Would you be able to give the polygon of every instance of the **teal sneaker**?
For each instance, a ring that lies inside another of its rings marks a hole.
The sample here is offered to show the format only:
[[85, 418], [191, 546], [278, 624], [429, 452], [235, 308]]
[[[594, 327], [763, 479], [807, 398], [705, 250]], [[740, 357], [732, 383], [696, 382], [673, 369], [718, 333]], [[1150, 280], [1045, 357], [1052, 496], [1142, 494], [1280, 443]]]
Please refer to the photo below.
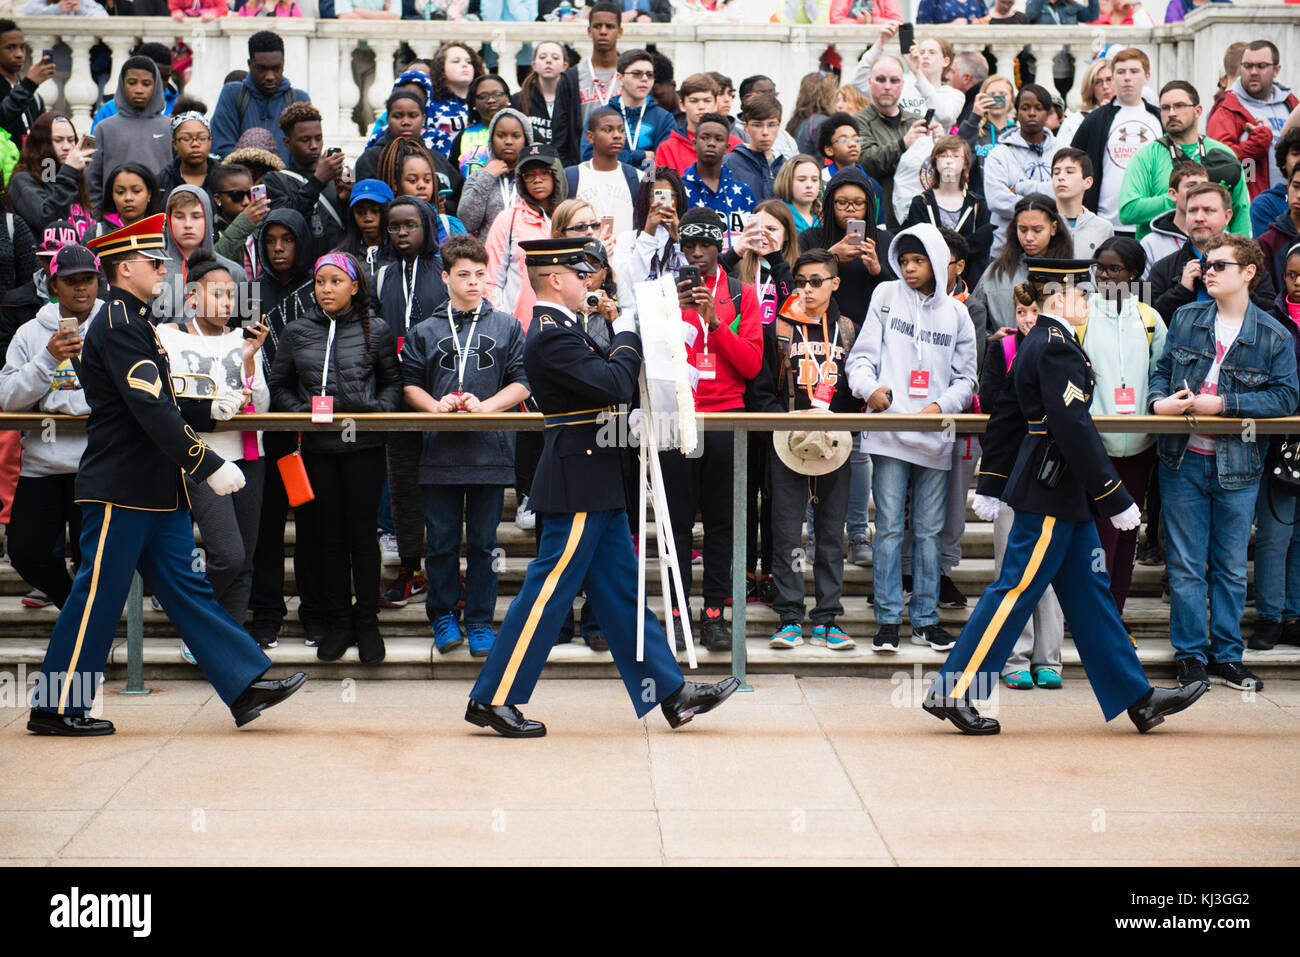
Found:
[[1034, 682], [1039, 688], [1052, 689], [1057, 689], [1061, 688], [1063, 684], [1063, 680], [1059, 673], [1053, 669], [1044, 667], [1034, 670]]
[[439, 653], [446, 653], [462, 644], [464, 640], [460, 631], [459, 625], [452, 613], [448, 612], [435, 620], [432, 624], [435, 646]]
[[774, 633], [769, 642], [769, 647], [776, 649], [788, 649], [803, 644], [801, 623], [796, 622], [788, 622], [782, 624], [778, 630]]
[[850, 650], [856, 647], [853, 639], [833, 623], [823, 625], [818, 625], [813, 628], [811, 642], [815, 645], [821, 645], [835, 651]]
[[1002, 676], [1002, 681], [1007, 687], [1017, 690], [1028, 690], [1034, 688], [1034, 681], [1028, 671], [1013, 671]]

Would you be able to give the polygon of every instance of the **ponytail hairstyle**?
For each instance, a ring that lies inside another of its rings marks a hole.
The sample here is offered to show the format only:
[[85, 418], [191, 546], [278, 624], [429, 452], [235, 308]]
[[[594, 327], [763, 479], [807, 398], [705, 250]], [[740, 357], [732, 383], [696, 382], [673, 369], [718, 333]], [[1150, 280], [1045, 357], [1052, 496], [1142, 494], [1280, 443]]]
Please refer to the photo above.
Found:
[[407, 160], [412, 157], [420, 157], [426, 161], [435, 181], [435, 199], [437, 194], [438, 168], [431, 153], [421, 140], [396, 137], [380, 153], [377, 168], [377, 177], [386, 183], [392, 191], [395, 197], [401, 195], [401, 179], [403, 170]]
[[1025, 253], [1019, 239], [1016, 227], [1020, 216], [1029, 210], [1043, 213], [1056, 228], [1046, 248], [1039, 255], [1046, 258], [1061, 259], [1072, 259], [1074, 254], [1073, 239], [1067, 225], [1058, 212], [1054, 199], [1040, 194], [1031, 194], [1020, 199], [1016, 204], [1010, 221], [1007, 226], [1006, 241], [999, 256], [994, 263], [994, 274], [1008, 277], [1015, 273]]

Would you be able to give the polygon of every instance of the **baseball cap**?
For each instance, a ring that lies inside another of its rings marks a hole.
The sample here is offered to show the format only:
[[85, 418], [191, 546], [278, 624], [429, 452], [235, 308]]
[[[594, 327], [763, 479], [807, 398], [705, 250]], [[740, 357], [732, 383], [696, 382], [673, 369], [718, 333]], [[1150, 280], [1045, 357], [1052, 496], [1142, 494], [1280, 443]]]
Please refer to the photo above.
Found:
[[371, 178], [358, 181], [353, 187], [349, 203], [349, 207], [356, 205], [359, 201], [368, 200], [382, 205], [393, 200], [394, 196], [392, 189], [382, 180]]
[[78, 231], [72, 222], [65, 220], [53, 222], [45, 226], [42, 232], [42, 237], [37, 249], [37, 255], [53, 256], [64, 246], [70, 243], [75, 244], [80, 242]]
[[556, 151], [550, 146], [546, 144], [531, 144], [518, 159], [516, 165], [516, 172], [521, 174], [526, 166], [537, 165], [552, 167], [559, 157]]
[[59, 249], [50, 265], [50, 276], [64, 277], [81, 274], [100, 274], [100, 260], [89, 248], [71, 242]]

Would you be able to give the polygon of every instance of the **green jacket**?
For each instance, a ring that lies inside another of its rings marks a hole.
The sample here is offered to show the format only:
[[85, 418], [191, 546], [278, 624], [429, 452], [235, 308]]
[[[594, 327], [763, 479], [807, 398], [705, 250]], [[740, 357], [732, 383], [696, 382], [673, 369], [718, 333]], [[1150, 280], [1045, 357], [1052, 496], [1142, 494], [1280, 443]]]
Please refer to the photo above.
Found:
[[245, 240], [257, 230], [257, 226], [242, 211], [229, 225], [220, 230], [214, 248], [217, 254], [241, 263], [244, 259]]
[[[1149, 233], [1151, 221], [1176, 207], [1168, 193], [1168, 184], [1173, 165], [1167, 147], [1159, 140], [1143, 147], [1134, 155], [1125, 172], [1118, 200], [1120, 223], [1136, 226], [1136, 238], [1139, 242]], [[1250, 201], [1245, 175], [1241, 175], [1231, 192], [1233, 209], [1233, 216], [1227, 231], [1247, 236], [1251, 236], [1251, 226], [1249, 213]], [[1201, 156], [1198, 143], [1181, 146], [1190, 159], [1199, 161]], [[1207, 137], [1204, 141], [1206, 148], [1216, 148], [1232, 153], [1227, 146]]]
[[871, 176], [878, 180], [884, 189], [882, 199], [886, 214], [886, 226], [892, 232], [897, 231], [901, 226], [894, 215], [892, 196], [894, 174], [905, 148], [904, 137], [913, 124], [923, 118], [919, 115], [903, 110], [900, 123], [896, 128], [878, 112], [872, 104], [853, 116], [860, 133], [862, 148], [858, 163]]

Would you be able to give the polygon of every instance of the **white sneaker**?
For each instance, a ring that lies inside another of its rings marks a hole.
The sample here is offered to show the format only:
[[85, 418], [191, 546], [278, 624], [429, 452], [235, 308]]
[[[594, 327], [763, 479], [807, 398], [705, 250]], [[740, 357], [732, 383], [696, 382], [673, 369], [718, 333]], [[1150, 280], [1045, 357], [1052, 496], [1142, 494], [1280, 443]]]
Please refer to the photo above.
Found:
[[382, 559], [382, 564], [386, 566], [396, 566], [400, 565], [400, 559], [398, 548], [397, 540], [394, 534], [385, 533], [380, 535], [380, 544]]
[[536, 517], [530, 506], [529, 498], [526, 495], [521, 502], [517, 505], [515, 518], [515, 522], [518, 528], [526, 531], [534, 529], [536, 525]]
[[190, 664], [195, 665], [196, 661], [192, 653], [186, 644], [182, 641], [181, 646], [181, 654], [184, 660]]

